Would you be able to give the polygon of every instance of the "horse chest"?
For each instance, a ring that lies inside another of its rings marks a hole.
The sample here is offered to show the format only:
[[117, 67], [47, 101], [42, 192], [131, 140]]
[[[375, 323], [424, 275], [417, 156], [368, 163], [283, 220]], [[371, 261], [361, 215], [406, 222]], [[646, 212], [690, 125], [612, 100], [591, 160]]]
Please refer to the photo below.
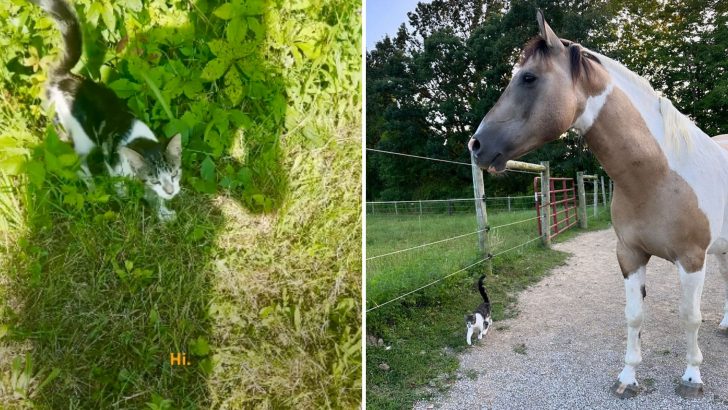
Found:
[[711, 234], [708, 219], [698, 205], [697, 197], [680, 176], [671, 172], [659, 183], [639, 189], [619, 189], [619, 183], [615, 189], [612, 211], [614, 227], [621, 242], [629, 248], [638, 249], [648, 254], [672, 261], [685, 260], [698, 257], [704, 254], [710, 242]]

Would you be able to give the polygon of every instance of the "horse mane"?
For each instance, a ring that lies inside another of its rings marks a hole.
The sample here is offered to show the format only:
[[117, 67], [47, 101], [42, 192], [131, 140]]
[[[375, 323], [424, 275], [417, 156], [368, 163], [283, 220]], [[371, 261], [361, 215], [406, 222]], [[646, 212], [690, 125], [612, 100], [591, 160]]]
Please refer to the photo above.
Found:
[[[578, 81], [583, 76], [588, 80], [592, 70], [591, 63], [592, 61], [601, 65], [599, 58], [577, 43], [562, 39], [561, 41], [569, 54], [571, 75], [574, 82]], [[551, 55], [551, 50], [546, 41], [540, 36], [535, 36], [528, 41], [525, 46], [520, 60], [518, 65], [522, 65], [528, 60], [534, 56], [538, 56], [547, 60]]]
[[598, 56], [604, 67], [610, 72], [614, 72], [628, 80], [642, 92], [648, 95], [652, 95], [658, 99], [660, 113], [663, 119], [665, 139], [669, 145], [675, 150], [679, 152], [683, 141], [690, 151], [692, 147], [692, 134], [690, 130], [693, 123], [686, 115], [677, 110], [669, 99], [663, 96], [652, 87], [646, 79], [630, 70], [622, 64], [608, 57], [595, 53], [594, 54]]

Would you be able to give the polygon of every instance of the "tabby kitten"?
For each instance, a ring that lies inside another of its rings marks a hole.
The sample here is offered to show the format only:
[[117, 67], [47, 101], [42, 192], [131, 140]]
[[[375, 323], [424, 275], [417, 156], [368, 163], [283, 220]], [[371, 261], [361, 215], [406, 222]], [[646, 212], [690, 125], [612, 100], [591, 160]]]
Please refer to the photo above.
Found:
[[473, 313], [465, 316], [467, 330], [466, 339], [468, 345], [471, 345], [471, 337], [475, 331], [479, 331], [478, 336], [479, 340], [483, 338], [492, 324], [490, 302], [483, 283], [486, 276], [481, 276], [478, 282], [478, 288], [484, 302], [480, 304]]
[[[112, 90], [91, 80], [72, 73], [71, 69], [78, 63], [82, 52], [82, 37], [80, 24], [71, 6], [64, 0], [31, 0], [49, 14], [56, 22], [64, 40], [64, 52], [59, 63], [53, 70], [46, 85], [46, 103], [55, 108], [54, 122], [58, 128], [62, 139], [73, 144], [74, 149], [81, 158], [81, 168], [80, 175], [89, 187], [93, 187], [92, 175], [105, 172], [112, 176], [136, 177], [145, 183], [145, 199], [155, 208], [160, 219], [166, 222], [175, 218], [175, 212], [166, 208], [165, 201], [174, 198], [180, 190], [181, 166], [181, 138], [179, 134], [164, 142], [155, 136], [148, 126], [133, 116], [123, 100], [118, 98]], [[118, 194], [124, 196], [123, 185], [117, 185]]]

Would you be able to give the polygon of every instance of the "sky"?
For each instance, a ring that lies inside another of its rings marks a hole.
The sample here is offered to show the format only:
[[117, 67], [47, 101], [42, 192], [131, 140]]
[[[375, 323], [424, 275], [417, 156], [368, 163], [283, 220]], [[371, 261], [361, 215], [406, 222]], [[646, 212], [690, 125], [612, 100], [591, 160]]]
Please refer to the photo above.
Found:
[[366, 49], [369, 50], [373, 49], [376, 42], [380, 40], [387, 34], [391, 37], [395, 35], [399, 26], [403, 23], [407, 21], [407, 12], [414, 11], [418, 2], [430, 3], [428, 0], [366, 0]]

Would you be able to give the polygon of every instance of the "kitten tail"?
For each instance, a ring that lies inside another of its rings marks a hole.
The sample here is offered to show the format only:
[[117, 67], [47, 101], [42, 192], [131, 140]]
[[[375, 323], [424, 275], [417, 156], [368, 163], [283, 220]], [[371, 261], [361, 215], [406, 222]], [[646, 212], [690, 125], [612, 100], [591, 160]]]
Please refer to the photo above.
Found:
[[64, 52], [62, 58], [53, 72], [57, 75], [62, 75], [69, 74], [71, 69], [78, 63], [82, 53], [82, 34], [80, 25], [77, 17], [72, 7], [64, 0], [31, 0], [31, 2], [39, 6], [51, 16], [55, 21], [62, 35], [64, 43]]
[[484, 274], [483, 276], [481, 276], [478, 282], [478, 288], [481, 295], [485, 304], [489, 306], [490, 306], [490, 302], [487, 293], [483, 284], [485, 278]]

